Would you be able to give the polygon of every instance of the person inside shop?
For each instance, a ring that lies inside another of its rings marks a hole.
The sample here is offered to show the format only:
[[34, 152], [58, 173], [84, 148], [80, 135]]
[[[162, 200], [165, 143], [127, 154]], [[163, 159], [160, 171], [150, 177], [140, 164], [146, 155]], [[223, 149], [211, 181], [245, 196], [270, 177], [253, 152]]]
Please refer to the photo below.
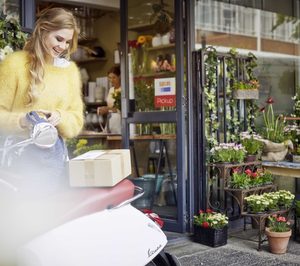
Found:
[[[64, 140], [78, 135], [83, 127], [83, 107], [80, 74], [79, 70], [74, 62], [69, 61], [70, 56], [77, 48], [79, 29], [75, 18], [72, 13], [62, 8], [52, 8], [42, 11], [37, 20], [32, 34], [21, 51], [16, 51], [6, 57], [0, 64], [0, 129], [2, 139], [9, 138], [20, 140], [28, 139], [37, 120], [48, 122], [56, 128], [59, 137], [52, 148], [41, 148], [31, 144], [20, 150], [7, 153], [5, 160], [2, 155], [2, 168], [28, 178], [33, 182], [27, 187], [36, 190], [41, 187], [50, 189], [60, 183], [65, 176], [66, 148]], [[32, 114], [32, 110], [39, 116], [34, 122], [28, 114]], [[47, 179], [47, 185], [44, 184]]]
[[107, 106], [102, 106], [97, 108], [97, 114], [100, 116], [106, 116], [107, 118], [108, 123], [106, 125], [106, 130], [110, 132], [108, 133], [113, 133], [120, 134], [121, 130], [121, 118], [120, 114], [121, 96], [121, 86], [120, 71], [120, 67], [118, 66], [113, 66], [108, 72], [108, 79], [111, 85], [111, 86], [107, 95], [106, 100]]

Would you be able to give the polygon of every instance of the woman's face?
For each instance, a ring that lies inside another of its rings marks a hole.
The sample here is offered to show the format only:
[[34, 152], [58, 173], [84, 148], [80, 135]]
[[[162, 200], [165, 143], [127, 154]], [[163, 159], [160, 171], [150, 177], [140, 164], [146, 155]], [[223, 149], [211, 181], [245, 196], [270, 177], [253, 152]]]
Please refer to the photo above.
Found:
[[120, 86], [120, 77], [117, 75], [113, 73], [109, 73], [108, 78], [111, 84], [114, 88], [119, 88]]
[[59, 30], [50, 32], [46, 37], [45, 40], [44, 44], [47, 50], [48, 55], [53, 59], [58, 57], [66, 50], [67, 50], [71, 42], [73, 37], [74, 31], [73, 29], [61, 29]]

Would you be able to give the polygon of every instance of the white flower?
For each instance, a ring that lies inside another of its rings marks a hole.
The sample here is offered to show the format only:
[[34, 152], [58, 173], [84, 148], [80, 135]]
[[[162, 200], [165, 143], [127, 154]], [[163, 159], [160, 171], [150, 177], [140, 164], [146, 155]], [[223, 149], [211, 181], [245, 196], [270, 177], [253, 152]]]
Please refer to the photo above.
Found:
[[0, 49], [0, 61], [4, 60], [5, 57], [9, 54], [13, 52], [13, 49], [8, 45], [6, 46], [2, 49]]

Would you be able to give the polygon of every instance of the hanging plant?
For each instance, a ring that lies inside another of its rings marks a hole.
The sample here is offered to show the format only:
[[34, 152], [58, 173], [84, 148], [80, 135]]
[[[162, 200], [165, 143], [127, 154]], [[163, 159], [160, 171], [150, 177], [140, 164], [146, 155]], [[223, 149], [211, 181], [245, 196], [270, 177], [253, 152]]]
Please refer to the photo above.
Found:
[[205, 64], [206, 78], [204, 90], [205, 96], [205, 104], [206, 108], [205, 121], [205, 128], [209, 151], [213, 147], [218, 143], [217, 137], [217, 133], [219, 126], [218, 118], [217, 113], [216, 98], [217, 76], [217, 69], [218, 65], [217, 54], [215, 47], [210, 46], [205, 49], [207, 53], [207, 56], [205, 60]]
[[153, 13], [150, 18], [150, 23], [152, 23], [154, 24], [154, 28], [157, 33], [164, 34], [170, 31], [172, 27], [173, 19], [173, 14], [165, 8], [168, 6], [161, 0], [160, 3], [161, 4], [154, 4], [152, 5]]
[[237, 142], [239, 139], [239, 125], [240, 123], [238, 119], [238, 115], [237, 102], [232, 96], [232, 89], [233, 85], [237, 80], [236, 76], [237, 72], [237, 61], [236, 63], [238, 53], [235, 48], [231, 48], [228, 53], [230, 56], [226, 58], [226, 63], [227, 81], [226, 85], [227, 99], [229, 99], [229, 108], [227, 111], [226, 115], [226, 119], [228, 127], [228, 129], [226, 133], [227, 140], [230, 142]]

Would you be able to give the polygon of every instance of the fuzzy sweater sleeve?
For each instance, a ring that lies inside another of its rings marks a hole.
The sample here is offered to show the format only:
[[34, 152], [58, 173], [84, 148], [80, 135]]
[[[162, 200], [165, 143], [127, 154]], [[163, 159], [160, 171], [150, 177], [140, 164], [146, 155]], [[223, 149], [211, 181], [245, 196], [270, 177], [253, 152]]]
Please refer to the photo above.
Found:
[[25, 60], [24, 56], [20, 56], [20, 53], [15, 53], [8, 56], [5, 60], [0, 63], [0, 128], [1, 132], [12, 133], [12, 132], [16, 133], [24, 131], [19, 124], [19, 119], [21, 115], [24, 115], [25, 111], [21, 105], [17, 110], [13, 110], [13, 106], [16, 99], [16, 95], [18, 91], [18, 85], [24, 81], [22, 77], [25, 75], [21, 70], [24, 70]]
[[70, 69], [69, 82], [70, 86], [69, 91], [69, 96], [66, 100], [67, 102], [66, 106], [68, 107], [64, 109], [57, 109], [61, 115], [61, 121], [57, 127], [60, 135], [64, 138], [71, 138], [77, 136], [80, 132], [83, 126], [83, 106], [81, 86], [82, 85], [79, 71], [75, 63], [71, 63]]

